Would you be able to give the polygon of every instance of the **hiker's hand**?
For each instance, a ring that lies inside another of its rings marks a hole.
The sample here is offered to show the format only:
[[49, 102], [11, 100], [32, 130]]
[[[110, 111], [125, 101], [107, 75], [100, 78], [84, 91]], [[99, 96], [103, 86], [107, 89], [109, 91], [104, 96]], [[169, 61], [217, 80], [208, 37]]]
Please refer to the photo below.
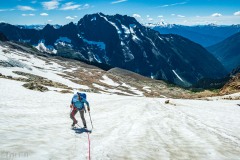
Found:
[[88, 106], [88, 112], [90, 112], [90, 108]]
[[71, 103], [70, 108], [73, 108], [73, 105]]

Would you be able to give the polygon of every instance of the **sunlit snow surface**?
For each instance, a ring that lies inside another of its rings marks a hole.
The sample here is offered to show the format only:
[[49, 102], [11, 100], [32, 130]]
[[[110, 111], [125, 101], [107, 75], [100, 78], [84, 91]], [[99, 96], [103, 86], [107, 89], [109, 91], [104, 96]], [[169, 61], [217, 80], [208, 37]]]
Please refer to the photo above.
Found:
[[[222, 100], [215, 98], [211, 101], [195, 100], [169, 100], [173, 105], [164, 103], [165, 99], [159, 99], [139, 97], [124, 96], [97, 94], [89, 93], [87, 96], [91, 109], [91, 114], [94, 127], [93, 131], [90, 135], [91, 143], [91, 158], [95, 160], [122, 159], [146, 160], [157, 159], [200, 159], [204, 160], [209, 159], [215, 160], [226, 159], [239, 159], [240, 151], [240, 107], [237, 105], [240, 101], [234, 101]], [[70, 110], [69, 105], [72, 94], [62, 94], [51, 91], [42, 93], [37, 91], [28, 90], [21, 86], [24, 83], [0, 78], [0, 85], [0, 147], [1, 155], [0, 159], [8, 159], [7, 154], [16, 153], [15, 159], [32, 159], [43, 160], [50, 159], [57, 160], [61, 159], [66, 160], [83, 160], [88, 158], [88, 138], [86, 133], [78, 134], [70, 129], [71, 121], [69, 117]], [[85, 114], [88, 126], [91, 130], [91, 126], [88, 114]], [[78, 113], [77, 118], [82, 126]]]
[[38, 57], [38, 59], [36, 56], [23, 52], [18, 51], [16, 50], [10, 51], [6, 54], [3, 53], [3, 50], [8, 50], [9, 48], [5, 46], [0, 46], [0, 61], [4, 61], [9, 62], [11, 61], [12, 64], [16, 63], [19, 65], [16, 67], [1, 67], [0, 65], [0, 73], [7, 76], [19, 77], [23, 77], [13, 73], [12, 71], [19, 71], [36, 75], [44, 77], [50, 80], [64, 84], [75, 89], [89, 89], [89, 87], [84, 85], [80, 85], [73, 82], [57, 74], [63, 74], [63, 71], [69, 71], [69, 69], [66, 69], [62, 66], [54, 62], [47, 63], [46, 61], [42, 60]]
[[101, 82], [112, 86], [119, 86], [119, 84], [115, 82], [111, 79], [105, 75], [103, 77], [104, 80], [100, 80]]

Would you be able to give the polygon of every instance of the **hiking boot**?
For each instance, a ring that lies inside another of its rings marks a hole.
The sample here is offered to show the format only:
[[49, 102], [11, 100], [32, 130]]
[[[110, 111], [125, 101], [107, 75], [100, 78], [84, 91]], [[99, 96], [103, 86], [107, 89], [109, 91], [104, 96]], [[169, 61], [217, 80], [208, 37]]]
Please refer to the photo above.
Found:
[[87, 128], [86, 124], [85, 126], [84, 124], [84, 128]]
[[71, 126], [74, 127], [76, 123], [77, 125], [78, 121], [74, 121], [76, 122], [73, 122]]

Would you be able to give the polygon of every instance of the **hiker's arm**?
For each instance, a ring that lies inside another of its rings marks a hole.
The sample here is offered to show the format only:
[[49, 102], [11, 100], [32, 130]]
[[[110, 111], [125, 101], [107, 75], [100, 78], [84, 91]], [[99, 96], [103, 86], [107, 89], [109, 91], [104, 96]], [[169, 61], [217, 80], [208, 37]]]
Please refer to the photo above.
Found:
[[74, 107], [73, 100], [73, 98], [70, 105], [70, 108], [73, 108]]
[[89, 104], [87, 100], [85, 100], [85, 102], [87, 105], [88, 111], [90, 111], [90, 108]]

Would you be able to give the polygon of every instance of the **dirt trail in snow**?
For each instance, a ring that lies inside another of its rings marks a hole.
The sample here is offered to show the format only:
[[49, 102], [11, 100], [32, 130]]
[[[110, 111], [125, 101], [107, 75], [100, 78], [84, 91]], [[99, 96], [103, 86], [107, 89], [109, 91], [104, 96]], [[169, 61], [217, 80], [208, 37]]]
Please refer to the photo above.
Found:
[[[94, 128], [91, 136], [91, 158], [97, 160], [104, 159], [141, 159], [145, 160], [166, 159], [214, 159], [239, 159], [240, 151], [240, 122], [238, 117], [240, 112], [240, 108], [234, 105], [240, 101], [207, 102], [184, 100], [175, 100], [176, 106], [168, 105], [164, 104], [165, 99], [160, 99], [146, 98], [103, 95], [97, 94], [88, 94], [88, 99], [91, 106], [91, 112]], [[8, 80], [0, 79], [1, 83], [0, 88], [1, 92], [0, 99], [0, 133], [1, 137], [0, 142], [0, 159], [49, 159], [55, 160], [62, 159], [76, 160], [83, 159], [87, 159], [88, 153], [87, 133], [77, 134], [70, 129], [71, 121], [69, 118], [71, 94], [61, 94], [54, 92], [50, 92], [42, 93], [25, 89], [20, 85], [23, 83]], [[89, 114], [85, 114], [89, 128], [91, 126], [88, 115]], [[76, 115], [80, 125], [82, 125], [79, 114]], [[234, 122], [231, 118], [236, 117]]]

